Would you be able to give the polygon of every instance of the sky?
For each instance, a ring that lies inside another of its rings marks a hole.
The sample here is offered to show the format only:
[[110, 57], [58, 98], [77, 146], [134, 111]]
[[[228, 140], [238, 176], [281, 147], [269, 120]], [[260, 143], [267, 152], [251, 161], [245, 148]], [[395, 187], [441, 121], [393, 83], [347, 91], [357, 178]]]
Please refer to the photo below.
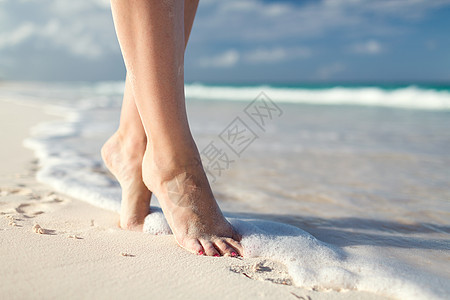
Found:
[[[185, 63], [185, 78], [187, 82], [237, 83], [354, 82], [450, 82], [450, 0], [228, 0], [201, 0], [186, 54]], [[115, 33], [108, 0], [0, 0], [0, 79], [12, 80], [64, 81], [124, 80], [125, 70]]]

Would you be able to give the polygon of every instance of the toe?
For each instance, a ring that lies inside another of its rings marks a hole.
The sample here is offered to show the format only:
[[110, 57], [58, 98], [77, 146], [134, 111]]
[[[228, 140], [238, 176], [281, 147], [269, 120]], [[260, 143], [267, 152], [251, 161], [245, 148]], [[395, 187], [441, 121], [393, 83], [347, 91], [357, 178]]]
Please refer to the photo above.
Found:
[[207, 240], [201, 240], [201, 243], [205, 251], [206, 255], [211, 256], [220, 256], [220, 254], [214, 246], [212, 242]]
[[215, 241], [216, 248], [221, 252], [221, 255], [226, 256], [233, 256], [233, 254], [231, 253], [235, 253], [234, 257], [235, 255], [236, 257], [236, 251], [225, 241], [220, 239], [220, 240]]
[[183, 247], [187, 249], [189, 251], [195, 254], [200, 255], [204, 255], [205, 253], [205, 251], [203, 247], [200, 242], [196, 239], [192, 239], [188, 241], [187, 241]]
[[242, 245], [237, 241], [233, 239], [229, 238], [225, 239], [225, 241], [236, 251], [236, 255], [234, 255], [232, 253], [232, 256], [237, 256], [237, 255], [242, 256], [243, 256], [244, 252]]

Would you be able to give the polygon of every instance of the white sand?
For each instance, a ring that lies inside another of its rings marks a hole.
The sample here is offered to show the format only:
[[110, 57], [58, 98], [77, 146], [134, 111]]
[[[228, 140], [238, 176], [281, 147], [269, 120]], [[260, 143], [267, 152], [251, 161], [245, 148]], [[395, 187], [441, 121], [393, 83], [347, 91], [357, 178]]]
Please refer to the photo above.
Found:
[[[0, 101], [0, 159], [0, 274], [0, 299], [139, 299], [143, 298], [164, 299], [209, 299], [213, 298], [224, 299], [379, 299], [380, 297], [360, 292], [313, 292], [289, 285], [290, 280], [282, 265], [262, 258], [255, 259], [213, 258], [193, 255], [180, 248], [171, 236], [154, 236], [142, 233], [123, 231], [117, 227], [118, 215], [92, 206], [84, 202], [55, 193], [35, 181], [34, 174], [37, 167], [32, 152], [22, 147], [22, 140], [26, 137], [31, 126], [43, 120], [54, 118], [43, 113], [40, 109], [22, 106]], [[43, 234], [35, 233], [31, 228], [37, 223], [47, 232]]]

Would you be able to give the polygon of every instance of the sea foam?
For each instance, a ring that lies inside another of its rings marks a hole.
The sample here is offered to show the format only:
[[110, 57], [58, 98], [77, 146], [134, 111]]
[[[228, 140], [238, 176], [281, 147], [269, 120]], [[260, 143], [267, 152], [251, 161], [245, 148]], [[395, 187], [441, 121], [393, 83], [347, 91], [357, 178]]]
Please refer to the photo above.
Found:
[[66, 116], [64, 120], [59, 120], [42, 123], [32, 128], [31, 132], [32, 136], [24, 141], [24, 145], [34, 150], [35, 154], [38, 159], [40, 164], [40, 168], [37, 174], [37, 180], [46, 184], [61, 192], [79, 199], [83, 200], [100, 207], [118, 212], [120, 209], [121, 192], [120, 187], [116, 181], [110, 178], [103, 173], [92, 171], [98, 169], [100, 162], [92, 159], [73, 149], [70, 144], [63, 142], [63, 139], [68, 139], [72, 136], [79, 136], [82, 125], [82, 115], [80, 111], [74, 109], [59, 107], [51, 107], [47, 110], [49, 113]]
[[[320, 241], [307, 232], [296, 227], [280, 223], [255, 219], [242, 220], [237, 218], [230, 217], [226, 218], [242, 236], [241, 243], [244, 249], [244, 257], [263, 257], [283, 263], [287, 267], [289, 274], [292, 278], [294, 285], [307, 289], [317, 291], [363, 291], [400, 299], [438, 299], [449, 292], [445, 287], [445, 283], [439, 279], [433, 279], [425, 274], [394, 261], [378, 259], [374, 256], [362, 255], [348, 251]], [[156, 211], [147, 216], [144, 225], [144, 232], [160, 235], [172, 233], [160, 209], [156, 207]]]
[[376, 87], [359, 87], [355, 88], [341, 87], [335, 87], [315, 89], [303, 88], [287, 88], [268, 86], [241, 87], [231, 86], [210, 86], [199, 84], [186, 85], [186, 96], [189, 98], [215, 100], [224, 100], [247, 101], [252, 99], [262, 91], [272, 99], [278, 102], [301, 103], [320, 105], [354, 105], [373, 106], [390, 107], [414, 109], [437, 110], [450, 110], [450, 95], [449, 91], [445, 90], [426, 89], [415, 86], [410, 86], [389, 90]]

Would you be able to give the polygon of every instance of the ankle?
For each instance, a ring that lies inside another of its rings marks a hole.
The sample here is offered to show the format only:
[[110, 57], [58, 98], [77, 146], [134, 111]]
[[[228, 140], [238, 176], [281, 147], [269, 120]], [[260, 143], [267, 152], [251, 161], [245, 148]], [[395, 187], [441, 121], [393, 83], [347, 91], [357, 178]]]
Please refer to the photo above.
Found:
[[183, 170], [187, 168], [191, 168], [194, 166], [201, 166], [200, 156], [194, 142], [192, 140], [192, 144], [180, 147], [174, 148], [173, 147], [147, 146], [146, 155], [149, 154], [148, 160], [149, 159], [154, 169], [161, 171], [170, 171]]
[[147, 139], [145, 135], [135, 134], [129, 132], [125, 132], [119, 129], [114, 135], [117, 139], [122, 151], [131, 155], [136, 154], [142, 156], [145, 151], [147, 143]]

